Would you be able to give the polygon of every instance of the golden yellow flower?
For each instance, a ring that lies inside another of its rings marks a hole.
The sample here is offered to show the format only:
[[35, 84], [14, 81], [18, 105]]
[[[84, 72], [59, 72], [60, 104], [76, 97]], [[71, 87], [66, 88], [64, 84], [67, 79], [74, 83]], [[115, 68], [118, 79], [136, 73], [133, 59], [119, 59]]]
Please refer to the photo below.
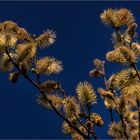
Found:
[[43, 74], [49, 75], [50, 74], [57, 74], [63, 70], [62, 65], [61, 63], [63, 62], [59, 61], [53, 57], [45, 57], [37, 61], [36, 65], [36, 69], [38, 73]]
[[85, 82], [82, 83], [82, 82], [79, 83], [76, 88], [76, 92], [79, 100], [82, 104], [92, 104], [96, 103], [96, 95], [92, 85], [89, 83], [85, 81]]

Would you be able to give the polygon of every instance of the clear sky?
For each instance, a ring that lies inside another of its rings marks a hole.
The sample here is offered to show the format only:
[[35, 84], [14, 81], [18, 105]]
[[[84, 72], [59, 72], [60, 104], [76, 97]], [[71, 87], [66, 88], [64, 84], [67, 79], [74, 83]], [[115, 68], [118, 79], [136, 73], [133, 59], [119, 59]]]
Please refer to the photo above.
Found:
[[[99, 16], [102, 11], [110, 7], [113, 8], [127, 8], [131, 10], [136, 18], [138, 25], [138, 34], [140, 30], [139, 26], [140, 24], [140, 2], [122, 2], [120, 1], [116, 2], [108, 1], [92, 2], [94, 1], [86, 2], [59, 2], [43, 2], [0, 2], [0, 22], [7, 20], [11, 20], [15, 22], [20, 26], [25, 28], [32, 34], [39, 34], [48, 28], [56, 31], [57, 36], [57, 40], [55, 44], [50, 48], [45, 50], [41, 50], [40, 54], [43, 56], [47, 55], [51, 56], [51, 55], [63, 61], [64, 71], [60, 74], [56, 76], [51, 76], [45, 78], [48, 79], [54, 79], [58, 80], [69, 95], [75, 95], [75, 87], [79, 81], [87, 81], [91, 82], [96, 89], [103, 84], [103, 79], [94, 79], [89, 77], [88, 72], [93, 68], [92, 64], [92, 60], [95, 58], [105, 59], [106, 52], [112, 49], [111, 38], [111, 34], [113, 30], [105, 27], [101, 22]], [[36, 103], [36, 99], [37, 91], [31, 86], [22, 77], [15, 86], [8, 81], [8, 74], [0, 73], [0, 139], [7, 138], [21, 138], [25, 139], [30, 138], [36, 139], [34, 138], [69, 138], [61, 133], [61, 126], [62, 120], [52, 111], [46, 110], [41, 107]], [[108, 112], [103, 106], [103, 102], [98, 95], [98, 103], [93, 107], [93, 111], [98, 113], [102, 116], [105, 123], [104, 127], [99, 127], [95, 129], [98, 138], [110, 138], [107, 134], [108, 125], [110, 120]], [[118, 69], [118, 65], [111, 64], [107, 63], [106, 67], [106, 71], [108, 76]]]

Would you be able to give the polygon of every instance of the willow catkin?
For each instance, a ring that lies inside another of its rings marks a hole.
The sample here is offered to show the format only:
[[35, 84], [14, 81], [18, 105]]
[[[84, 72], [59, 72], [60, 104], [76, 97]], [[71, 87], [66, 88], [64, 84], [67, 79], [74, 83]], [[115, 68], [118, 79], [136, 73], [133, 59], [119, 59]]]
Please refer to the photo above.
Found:
[[137, 99], [135, 98], [140, 99], [140, 83], [138, 82], [133, 84], [132, 84], [128, 86], [127, 86], [121, 90], [121, 92], [123, 95], [124, 96], [127, 98], [131, 98], [130, 97], [135, 99]]
[[28, 43], [24, 44], [18, 44], [15, 51], [17, 55], [17, 62], [15, 63], [21, 63], [25, 61], [27, 61], [34, 58], [36, 54], [36, 48], [35, 44], [31, 43]]
[[124, 133], [124, 129], [121, 122], [115, 123], [117, 122], [114, 122], [110, 124], [109, 127], [108, 133], [109, 135], [115, 137], [113, 138], [121, 139], [125, 139]]
[[75, 117], [75, 115], [77, 115], [77, 117], [80, 112], [80, 107], [75, 98], [73, 97], [68, 97], [64, 99], [63, 103], [64, 103], [63, 107], [66, 117], [71, 118]]
[[35, 39], [36, 42], [39, 47], [47, 47], [51, 45], [55, 42], [56, 38], [56, 36], [55, 32], [52, 31], [52, 30], [48, 30]]
[[[62, 107], [63, 103], [63, 99], [57, 95], [51, 94], [52, 95], [47, 95], [48, 100], [52, 100], [51, 101], [54, 107], [58, 110]], [[47, 100], [40, 96], [37, 98], [37, 100], [38, 104], [48, 109], [52, 109], [52, 108], [50, 104]]]
[[[14, 67], [11, 61], [10, 62], [9, 56], [5, 53], [3, 53], [1, 58], [0, 59], [0, 69], [5, 72], [10, 71], [14, 68]], [[13, 53], [12, 53], [9, 54], [13, 59], [14, 55]]]
[[81, 82], [77, 85], [76, 90], [77, 96], [79, 100], [82, 104], [91, 103], [92, 104], [96, 103], [96, 95], [92, 85], [89, 83], [85, 81], [86, 82]]
[[62, 66], [62, 62], [58, 60], [53, 57], [45, 57], [37, 61], [36, 65], [36, 69], [38, 73], [43, 74], [49, 75], [50, 74], [57, 74], [63, 70]]
[[132, 13], [127, 9], [123, 8], [119, 9], [115, 9], [115, 10], [110, 8], [106, 10], [105, 9], [103, 13], [101, 13], [100, 17], [101, 21], [107, 25], [109, 25], [113, 27], [117, 27], [116, 28], [124, 25], [128, 25], [127, 26], [134, 22], [135, 20]]
[[130, 49], [124, 46], [120, 46], [122, 47], [119, 47], [112, 51], [109, 51], [106, 55], [106, 59], [111, 62], [114, 62], [125, 65], [129, 65], [136, 62], [137, 61], [137, 57], [134, 52]]
[[124, 88], [135, 83], [139, 80], [138, 78], [135, 70], [131, 68], [127, 68], [129, 69], [125, 69], [121, 71], [116, 74], [115, 75], [113, 78], [113, 83], [112, 84], [113, 88], [118, 89], [119, 90]]

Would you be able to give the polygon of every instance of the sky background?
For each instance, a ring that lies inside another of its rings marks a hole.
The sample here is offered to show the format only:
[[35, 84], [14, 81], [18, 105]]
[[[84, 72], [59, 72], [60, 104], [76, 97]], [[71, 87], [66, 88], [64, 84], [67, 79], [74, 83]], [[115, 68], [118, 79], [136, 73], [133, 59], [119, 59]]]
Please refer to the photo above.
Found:
[[[25, 28], [32, 34], [36, 34], [38, 35], [47, 29], [52, 29], [56, 32], [57, 36], [57, 40], [55, 44], [51, 47], [47, 49], [39, 51], [41, 56], [53, 56], [58, 59], [63, 61], [64, 71], [59, 74], [60, 75], [46, 77], [46, 79], [54, 79], [59, 81], [62, 85], [66, 92], [70, 95], [75, 95], [75, 88], [79, 81], [88, 81], [92, 83], [95, 89], [103, 85], [103, 79], [96, 79], [90, 78], [88, 73], [93, 67], [92, 62], [94, 58], [99, 58], [104, 60], [106, 52], [112, 49], [111, 38], [111, 34], [113, 30], [104, 26], [101, 22], [99, 16], [102, 11], [110, 7], [113, 8], [118, 8], [122, 7], [130, 9], [133, 13], [135, 17], [138, 24], [137, 30], [139, 34], [140, 28], [139, 29], [140, 21], [140, 2], [125, 2], [117, 1], [119, 2], [106, 1], [94, 2], [96, 1], [84, 2], [71, 2], [59, 2], [35, 2], [0, 2], [0, 22], [7, 20], [11, 20], [15, 22], [20, 26]], [[37, 91], [26, 81], [22, 77], [15, 86], [8, 81], [8, 74], [0, 72], [0, 138], [2, 139], [6, 138], [17, 139], [25, 139], [30, 138], [35, 139], [66, 138], [70, 138], [62, 134], [61, 129], [62, 120], [52, 111], [44, 109], [37, 104], [36, 99]], [[112, 138], [107, 135], [108, 126], [110, 119], [108, 110], [104, 109], [103, 101], [98, 95], [98, 104], [93, 106], [93, 112], [99, 113], [103, 118], [105, 125], [101, 127], [94, 128], [98, 138], [103, 139]], [[115, 65], [111, 63], [106, 63], [106, 72], [108, 76], [119, 69], [119, 65]]]

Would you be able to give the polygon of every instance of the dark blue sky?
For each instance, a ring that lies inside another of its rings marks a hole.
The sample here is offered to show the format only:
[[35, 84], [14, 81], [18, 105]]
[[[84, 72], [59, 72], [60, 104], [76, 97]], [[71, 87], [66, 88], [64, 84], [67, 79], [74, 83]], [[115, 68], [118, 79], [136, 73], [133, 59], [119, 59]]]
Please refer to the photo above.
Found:
[[[138, 31], [140, 31], [139, 24], [140, 26], [140, 2], [120, 2], [122, 1], [115, 2], [109, 1], [91, 2], [49, 2], [0, 2], [0, 22], [7, 20], [12, 20], [28, 30], [32, 34], [39, 34], [43, 31], [48, 28], [55, 30], [57, 35], [57, 40], [55, 44], [50, 48], [45, 50], [41, 50], [41, 55], [51, 55], [63, 61], [64, 71], [60, 74], [56, 76], [48, 77], [45, 79], [55, 79], [59, 81], [69, 95], [75, 95], [75, 88], [78, 82], [88, 80], [86, 81], [92, 82], [96, 90], [98, 87], [103, 85], [102, 78], [101, 80], [93, 79], [88, 76], [89, 71], [92, 69], [92, 62], [93, 58], [105, 59], [105, 53], [112, 49], [111, 38], [110, 39], [112, 30], [110, 28], [106, 28], [100, 21], [99, 14], [105, 9], [109, 7], [114, 8], [120, 8], [124, 7], [129, 9], [133, 12], [135, 17], [138, 24]], [[22, 77], [16, 85], [10, 83], [7, 78], [8, 74], [0, 73], [0, 138], [21, 138], [25, 139], [30, 138], [68, 138], [61, 133], [61, 126], [62, 120], [53, 112], [42, 108], [35, 102], [37, 93], [37, 91], [31, 86], [30, 86]], [[111, 138], [107, 135], [107, 131], [109, 119], [108, 111], [104, 109], [102, 100], [98, 96], [98, 104], [93, 107], [93, 111], [99, 113], [103, 118], [105, 124], [101, 129], [100, 127], [96, 129], [97, 136], [100, 138]], [[106, 68], [107, 74], [111, 73], [118, 69], [117, 65], [107, 63]]]

